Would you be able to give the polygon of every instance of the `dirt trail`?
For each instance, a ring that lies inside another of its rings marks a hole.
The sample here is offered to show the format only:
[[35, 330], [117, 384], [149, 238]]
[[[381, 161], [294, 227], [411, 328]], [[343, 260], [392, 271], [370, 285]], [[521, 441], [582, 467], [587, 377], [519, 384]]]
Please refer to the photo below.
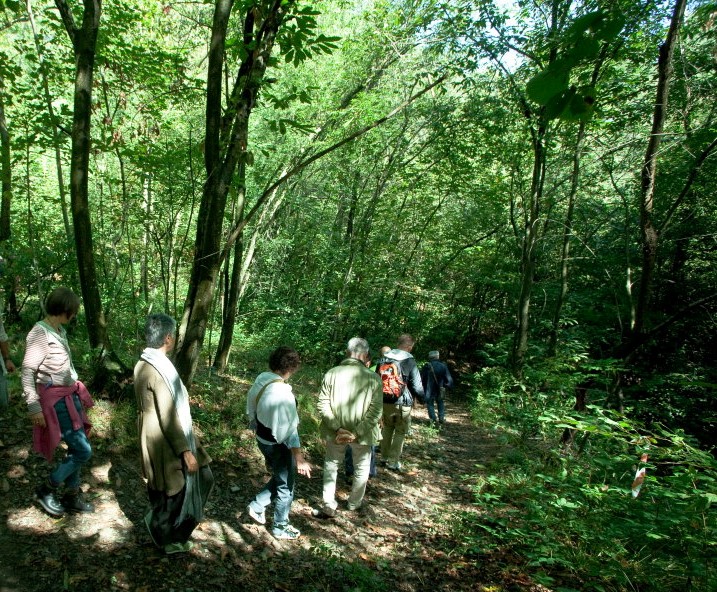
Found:
[[[265, 477], [262, 466], [254, 457], [236, 466], [214, 464], [217, 485], [207, 510], [207, 519], [194, 533], [195, 548], [188, 554], [168, 557], [153, 547], [141, 521], [147, 498], [133, 453], [129, 459], [113, 451], [109, 442], [97, 442], [91, 469], [86, 476], [97, 513], [51, 519], [31, 500], [34, 486], [46, 471], [46, 463], [28, 451], [28, 426], [18, 407], [0, 414], [0, 592], [115, 591], [167, 590], [175, 592], [231, 590], [281, 591], [346, 590], [479, 590], [492, 583], [499, 591], [505, 583], [488, 556], [463, 556], [446, 524], [453, 515], [480, 511], [472, 502], [471, 483], [461, 477], [476, 472], [475, 466], [493, 458], [497, 450], [489, 438], [470, 425], [467, 406], [459, 401], [447, 403], [448, 424], [439, 432], [429, 428], [425, 408], [414, 408], [414, 427], [403, 454], [407, 472], [395, 473], [380, 467], [378, 476], [369, 482], [366, 499], [371, 509], [365, 517], [343, 510], [330, 522], [311, 518], [311, 508], [321, 497], [321, 458], [311, 459], [316, 468], [311, 481], [299, 477], [291, 520], [304, 534], [298, 542], [279, 542], [244, 514], [244, 508]], [[338, 494], [341, 509], [348, 492], [340, 472]]]

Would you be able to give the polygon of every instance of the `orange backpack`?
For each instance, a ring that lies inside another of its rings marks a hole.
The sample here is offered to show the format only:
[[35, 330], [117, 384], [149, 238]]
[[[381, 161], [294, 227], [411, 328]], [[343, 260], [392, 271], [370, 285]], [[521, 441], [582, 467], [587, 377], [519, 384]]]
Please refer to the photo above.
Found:
[[384, 401], [391, 402], [395, 401], [401, 396], [405, 384], [397, 362], [388, 358], [384, 358], [378, 363], [377, 372], [380, 376], [382, 381], [384, 397]]

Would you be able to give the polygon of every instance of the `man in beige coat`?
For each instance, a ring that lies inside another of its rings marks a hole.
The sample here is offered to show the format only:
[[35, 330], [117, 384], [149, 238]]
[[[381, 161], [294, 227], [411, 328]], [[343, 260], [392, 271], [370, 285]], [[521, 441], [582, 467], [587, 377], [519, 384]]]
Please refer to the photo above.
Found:
[[139, 413], [138, 419], [142, 472], [147, 481], [147, 488], [151, 510], [145, 517], [145, 523], [154, 543], [168, 554], [190, 551], [193, 545], [188, 539], [203, 516], [203, 509], [214, 481], [209, 465], [210, 459], [194, 435], [190, 408], [186, 389], [167, 355], [174, 348], [176, 323], [169, 315], [158, 313], [147, 318], [146, 331], [147, 345], [134, 369], [134, 383]]
[[369, 474], [371, 447], [380, 440], [379, 422], [383, 408], [381, 379], [365, 367], [369, 357], [369, 344], [364, 338], [354, 337], [348, 343], [346, 359], [325, 374], [321, 388], [318, 407], [321, 419], [320, 429], [326, 443], [326, 451], [323, 475], [323, 502], [321, 507], [312, 513], [317, 517], [332, 517], [338, 508], [335, 496], [338, 467], [343, 460], [346, 444], [351, 448], [355, 470], [352, 488], [347, 504], [348, 510], [357, 510], [361, 507]]

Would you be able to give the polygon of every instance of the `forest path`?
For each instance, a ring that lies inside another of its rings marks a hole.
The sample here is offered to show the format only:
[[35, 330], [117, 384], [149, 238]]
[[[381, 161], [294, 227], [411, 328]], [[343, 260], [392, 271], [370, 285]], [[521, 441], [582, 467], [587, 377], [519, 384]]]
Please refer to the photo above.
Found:
[[235, 466], [213, 464], [217, 485], [208, 504], [206, 520], [193, 534], [194, 549], [186, 555], [165, 556], [153, 546], [142, 522], [147, 498], [134, 455], [130, 458], [113, 450], [110, 442], [98, 442], [87, 478], [96, 512], [90, 515], [73, 515], [57, 520], [46, 515], [32, 499], [34, 487], [47, 469], [44, 461], [28, 451], [29, 428], [19, 404], [0, 414], [0, 592], [106, 591], [149, 591], [196, 592], [228, 590], [282, 591], [395, 590], [538, 590], [523, 576], [505, 564], [511, 561], [476, 548], [465, 550], [448, 523], [451, 516], [481, 512], [472, 501], [472, 486], [478, 466], [493, 461], [501, 450], [488, 435], [471, 425], [468, 406], [458, 399], [447, 403], [447, 424], [439, 431], [429, 427], [425, 406], [413, 409], [413, 432], [407, 440], [402, 459], [406, 470], [400, 474], [380, 467], [378, 476], [370, 480], [365, 501], [371, 508], [365, 517], [344, 510], [348, 489], [339, 473], [339, 511], [332, 521], [320, 521], [311, 517], [311, 510], [321, 498], [322, 458], [311, 458], [315, 469], [310, 480], [298, 476], [291, 521], [304, 535], [297, 541], [276, 541], [265, 527], [254, 524], [245, 513], [245, 506], [267, 477], [257, 454], [249, 454]]

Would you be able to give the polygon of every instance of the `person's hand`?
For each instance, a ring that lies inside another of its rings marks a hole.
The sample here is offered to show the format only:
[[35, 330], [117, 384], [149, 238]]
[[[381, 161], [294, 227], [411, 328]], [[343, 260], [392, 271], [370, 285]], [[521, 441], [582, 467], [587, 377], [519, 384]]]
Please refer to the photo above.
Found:
[[199, 466], [197, 461], [194, 455], [191, 451], [192, 450], [188, 450], [183, 452], [183, 457], [184, 463], [188, 473], [195, 473], [199, 470]]
[[308, 478], [311, 478], [311, 465], [308, 463], [300, 452], [294, 454], [297, 470], [298, 473]]
[[335, 439], [335, 444], [346, 444], [354, 442], [356, 440], [356, 436], [351, 432], [343, 428], [339, 428], [336, 432]]
[[45, 428], [46, 426], [46, 422], [43, 414], [41, 412], [31, 415], [30, 418], [31, 422], [33, 426], [35, 426]]
[[14, 363], [9, 357], [4, 360], [6, 369], [9, 373], [16, 371], [16, 367]]

